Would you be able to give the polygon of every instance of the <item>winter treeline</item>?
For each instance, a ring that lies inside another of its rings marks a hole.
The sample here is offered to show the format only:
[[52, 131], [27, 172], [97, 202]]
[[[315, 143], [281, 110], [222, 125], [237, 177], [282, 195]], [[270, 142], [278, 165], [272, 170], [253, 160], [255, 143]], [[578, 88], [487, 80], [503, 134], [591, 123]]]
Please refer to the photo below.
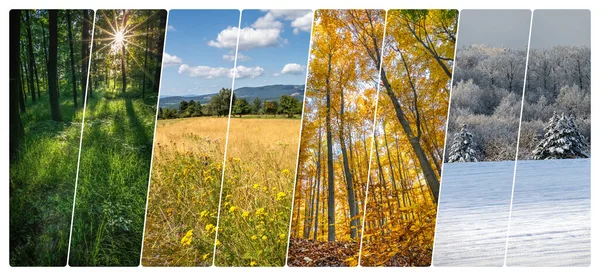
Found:
[[[586, 141], [591, 141], [591, 127], [590, 120], [591, 116], [590, 71], [590, 48], [582, 46], [559, 46], [547, 49], [534, 49], [530, 51], [524, 104], [523, 108], [519, 154], [519, 159], [534, 159], [534, 151], [549, 132], [545, 128], [555, 112], [568, 117], [577, 132], [581, 134]], [[587, 155], [589, 155], [589, 147], [586, 147]]]
[[[474, 45], [457, 50], [453, 89], [451, 97], [451, 108], [448, 127], [446, 162], [467, 161], [491, 161], [510, 160], [515, 158], [523, 85], [525, 73], [526, 51], [504, 48], [495, 48], [483, 45]], [[450, 159], [454, 137], [467, 129], [473, 140], [471, 147], [474, 155], [467, 158], [458, 158]]]

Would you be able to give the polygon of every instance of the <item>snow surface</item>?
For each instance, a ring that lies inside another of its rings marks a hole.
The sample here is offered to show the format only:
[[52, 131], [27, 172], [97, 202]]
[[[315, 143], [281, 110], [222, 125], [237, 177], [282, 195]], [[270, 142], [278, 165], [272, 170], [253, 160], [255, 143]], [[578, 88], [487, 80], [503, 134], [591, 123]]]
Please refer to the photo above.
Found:
[[[563, 159], [561, 160], [536, 160], [518, 161], [510, 229], [507, 234], [514, 166], [514, 161], [466, 163], [448, 163], [444, 164], [433, 259], [433, 266], [502, 266], [506, 260], [507, 266], [590, 266], [590, 159]], [[508, 248], [505, 252], [508, 233]]]
[[504, 260], [510, 204], [515, 161], [497, 162], [445, 163], [443, 169], [437, 224], [433, 256], [433, 266], [500, 266], [504, 265]]
[[507, 266], [589, 266], [591, 238], [590, 231], [590, 159], [563, 159], [561, 160], [518, 161], [510, 229], [506, 262]]

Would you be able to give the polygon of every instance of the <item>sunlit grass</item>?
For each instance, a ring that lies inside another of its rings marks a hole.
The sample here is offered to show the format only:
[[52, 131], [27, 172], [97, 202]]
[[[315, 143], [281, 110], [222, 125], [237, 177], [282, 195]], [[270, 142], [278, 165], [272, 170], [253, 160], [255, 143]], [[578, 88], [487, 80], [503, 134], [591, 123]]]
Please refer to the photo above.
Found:
[[20, 115], [24, 125], [25, 135], [19, 158], [10, 164], [10, 264], [16, 266], [36, 265], [49, 266], [65, 266], [68, 247], [68, 240], [75, 182], [81, 123], [81, 109], [76, 113], [73, 107], [70, 94], [64, 93], [60, 99], [63, 122], [55, 122], [51, 120], [49, 102], [47, 94], [43, 93], [35, 104], [28, 102], [26, 106], [26, 113]]
[[155, 111], [151, 98], [146, 102], [131, 95], [120, 95], [96, 90], [93, 98], [89, 100], [86, 113], [74, 220], [69, 264], [76, 266], [137, 266], [139, 263], [150, 163]]
[[283, 266], [285, 262], [292, 195], [297, 157], [300, 120], [292, 119], [254, 119], [232, 118], [229, 131], [227, 157], [218, 232], [217, 250], [215, 262], [216, 266]]
[[212, 264], [219, 197], [227, 122], [227, 118], [200, 117], [170, 120], [160, 120], [157, 125], [152, 176], [150, 187], [142, 264], [146, 266], [208, 266]]

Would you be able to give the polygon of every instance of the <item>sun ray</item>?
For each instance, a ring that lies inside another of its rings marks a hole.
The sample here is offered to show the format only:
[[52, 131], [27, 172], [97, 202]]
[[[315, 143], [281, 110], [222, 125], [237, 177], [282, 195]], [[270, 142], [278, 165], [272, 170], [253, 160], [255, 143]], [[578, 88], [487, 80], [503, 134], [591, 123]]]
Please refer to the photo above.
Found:
[[126, 51], [130, 57], [131, 57], [134, 62], [139, 68], [148, 78], [152, 83], [154, 83], [154, 79], [152, 75], [148, 72], [145, 69], [139, 62], [131, 52], [132, 51], [130, 51], [126, 49]]

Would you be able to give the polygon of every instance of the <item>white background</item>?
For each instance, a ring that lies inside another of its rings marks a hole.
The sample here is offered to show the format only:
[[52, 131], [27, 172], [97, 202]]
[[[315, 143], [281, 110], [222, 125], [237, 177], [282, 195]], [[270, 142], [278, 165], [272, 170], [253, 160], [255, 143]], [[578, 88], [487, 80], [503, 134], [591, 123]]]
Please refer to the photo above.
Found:
[[[0, 275], [19, 275], [23, 274], [48, 276], [59, 275], [106, 275], [107, 273], [117, 275], [166, 275], [172, 276], [189, 275], [255, 275], [268, 276], [283, 275], [287, 276], [328, 275], [342, 275], [346, 276], [361, 275], [375, 276], [372, 274], [385, 275], [459, 275], [464, 276], [501, 275], [505, 276], [526, 275], [558, 275], [565, 276], [600, 275], [598, 250], [599, 244], [595, 238], [599, 235], [598, 219], [592, 219], [592, 263], [590, 267], [582, 268], [516, 268], [512, 267], [494, 268], [444, 268], [436, 267], [414, 268], [367, 268], [363, 267], [349, 268], [220, 268], [213, 267], [173, 268], [76, 268], [72, 267], [60, 268], [10, 268], [9, 263], [9, 162], [8, 156], [9, 136], [8, 78], [9, 74], [8, 14], [10, 9], [122, 9], [260, 9], [335, 9], [358, 8], [381, 9], [439, 8], [456, 9], [590, 9], [592, 29], [592, 88], [600, 76], [593, 66], [600, 63], [595, 47], [598, 37], [594, 35], [597, 30], [597, 2], [593, 0], [532, 1], [518, 0], [360, 0], [327, 1], [323, 0], [279, 1], [259, 0], [208, 0], [171, 0], [167, 1], [115, 0], [46, 1], [42, 0], [1, 0], [2, 14], [1, 26], [3, 42], [0, 46], [2, 50], [2, 84], [0, 106], [2, 128], [0, 132], [1, 147], [0, 172], [0, 179], [4, 179], [3, 183], [0, 221], [3, 225], [0, 229], [0, 238], [2, 245], [0, 252]], [[591, 162], [592, 170], [592, 199], [599, 198], [599, 189], [595, 187], [600, 177], [598, 159], [594, 158]], [[600, 107], [600, 97], [592, 91], [592, 122], [596, 122], [598, 114], [593, 107]], [[600, 143], [597, 132], [591, 139], [592, 146]], [[592, 201], [592, 217], [598, 207]], [[597, 146], [593, 146], [592, 155], [598, 155]]]

